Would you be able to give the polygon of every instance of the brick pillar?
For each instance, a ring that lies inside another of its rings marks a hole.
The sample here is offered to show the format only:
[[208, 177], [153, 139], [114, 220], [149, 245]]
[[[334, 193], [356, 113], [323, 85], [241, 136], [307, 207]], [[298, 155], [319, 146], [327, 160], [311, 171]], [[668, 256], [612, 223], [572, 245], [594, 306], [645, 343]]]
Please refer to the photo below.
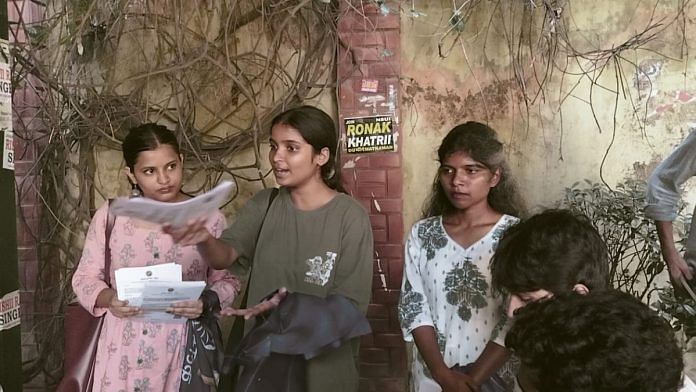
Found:
[[[35, 311], [34, 298], [39, 269], [38, 252], [39, 215], [41, 206], [38, 196], [40, 181], [33, 167], [38, 152], [35, 140], [40, 131], [41, 123], [38, 115], [41, 100], [37, 93], [42, 90], [37, 80], [31, 75], [18, 81], [13, 92], [13, 120], [15, 160], [15, 174], [17, 197], [17, 237], [21, 307], [22, 361], [34, 360], [38, 355], [33, 332]], [[6, 3], [8, 7], [9, 35], [10, 45], [15, 46], [29, 45], [24, 31], [25, 25], [42, 20], [44, 7], [37, 2], [16, 0], [10, 0]], [[38, 377], [24, 385], [24, 391], [46, 391], [46, 386], [42, 377]]]
[[363, 338], [361, 350], [361, 391], [402, 392], [406, 390], [406, 351], [399, 327], [396, 310], [403, 268], [402, 165], [401, 145], [399, 141], [399, 111], [398, 98], [400, 67], [400, 20], [398, 3], [388, 1], [380, 7], [374, 2], [353, 1], [352, 8], [347, 1], [342, 1], [338, 28], [340, 43], [338, 55], [339, 105], [339, 117], [342, 135], [346, 141], [345, 118], [389, 115], [393, 118], [392, 131], [397, 141], [393, 152], [348, 153], [345, 141], [342, 153], [342, 172], [348, 192], [362, 203], [369, 212], [375, 240], [375, 256], [372, 299], [367, 313], [374, 333]]

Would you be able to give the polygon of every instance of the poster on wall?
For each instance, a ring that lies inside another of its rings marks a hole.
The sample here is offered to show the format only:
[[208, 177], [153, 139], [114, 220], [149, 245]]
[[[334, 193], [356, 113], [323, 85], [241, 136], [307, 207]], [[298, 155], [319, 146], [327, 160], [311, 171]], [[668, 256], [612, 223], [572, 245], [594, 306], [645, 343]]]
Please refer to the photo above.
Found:
[[344, 119], [344, 127], [346, 134], [346, 145], [347, 153], [364, 153], [395, 150], [395, 144], [393, 128], [393, 119], [391, 115], [385, 116], [377, 116], [348, 118]]
[[14, 170], [14, 154], [13, 133], [9, 131], [5, 131], [3, 134], [3, 152], [2, 154], [3, 158], [2, 164], [2, 168], [12, 170]]
[[19, 290], [16, 290], [5, 295], [0, 298], [0, 331], [12, 328], [20, 324], [20, 297]]
[[[0, 339], [0, 390], [11, 391], [22, 391], [22, 386], [22, 367], [19, 277], [17, 246], [15, 183], [14, 171], [8, 169], [14, 168], [15, 152], [13, 145], [11, 91], [11, 73], [7, 37], [8, 30], [5, 29], [0, 42], [0, 147], [0, 156], [3, 160], [0, 170], [0, 203], [3, 207], [0, 211], [0, 243], [0, 272]], [[7, 14], [0, 16], [0, 25], [3, 21], [7, 27]]]
[[2, 141], [3, 145], [2, 162], [2, 169], [14, 170], [14, 155], [12, 125], [12, 108], [11, 85], [11, 70], [9, 62], [9, 47], [7, 41], [3, 40], [0, 43], [0, 130], [3, 134]]

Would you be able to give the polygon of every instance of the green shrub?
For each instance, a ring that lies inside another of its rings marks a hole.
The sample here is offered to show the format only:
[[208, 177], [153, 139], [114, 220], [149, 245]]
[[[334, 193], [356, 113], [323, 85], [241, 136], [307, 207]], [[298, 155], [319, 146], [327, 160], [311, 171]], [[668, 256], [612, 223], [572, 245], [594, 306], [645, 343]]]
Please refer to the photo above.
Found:
[[[633, 295], [645, 303], [649, 303], [668, 319], [676, 330], [683, 330], [688, 338], [696, 335], [696, 302], [691, 299], [676, 298], [669, 282], [665, 264], [662, 258], [655, 222], [645, 216], [645, 183], [629, 179], [612, 190], [605, 185], [588, 181], [576, 183], [565, 190], [565, 195], [561, 203], [562, 207], [578, 211], [588, 216], [607, 244], [610, 264], [610, 281], [615, 288]], [[674, 225], [677, 230], [677, 238], [682, 238], [677, 244], [678, 249], [683, 248], [690, 217], [683, 215], [684, 207], [683, 202], [679, 207], [679, 218]]]

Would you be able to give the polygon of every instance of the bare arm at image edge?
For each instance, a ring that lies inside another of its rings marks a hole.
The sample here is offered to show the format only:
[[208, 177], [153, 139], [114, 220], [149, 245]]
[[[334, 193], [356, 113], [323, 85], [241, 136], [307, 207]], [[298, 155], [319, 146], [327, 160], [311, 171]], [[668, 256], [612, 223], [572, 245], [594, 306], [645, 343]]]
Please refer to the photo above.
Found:
[[648, 179], [646, 199], [646, 216], [655, 220], [663, 257], [669, 269], [672, 282], [679, 282], [680, 278], [692, 279], [692, 274], [686, 262], [676, 249], [673, 232], [673, 221], [677, 218], [677, 214], [681, 185], [696, 174], [696, 132], [692, 131], [684, 140], [654, 171]]
[[675, 245], [673, 233], [673, 225], [672, 221], [656, 221], [657, 230], [663, 258], [667, 265], [673, 284], [679, 283], [681, 276], [688, 280], [692, 279], [693, 276], [691, 270], [682, 256], [677, 250]]

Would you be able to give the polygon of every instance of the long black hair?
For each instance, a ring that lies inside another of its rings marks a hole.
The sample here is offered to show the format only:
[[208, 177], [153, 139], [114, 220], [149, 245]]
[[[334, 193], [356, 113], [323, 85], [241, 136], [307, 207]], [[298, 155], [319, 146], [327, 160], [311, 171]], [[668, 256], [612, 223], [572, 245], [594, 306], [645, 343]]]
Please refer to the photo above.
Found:
[[325, 184], [330, 188], [338, 191], [343, 192], [340, 173], [338, 169], [338, 158], [337, 154], [338, 146], [338, 138], [336, 125], [331, 117], [323, 111], [313, 106], [304, 105], [286, 111], [273, 118], [271, 126], [282, 124], [289, 126], [297, 130], [308, 144], [312, 146], [316, 154], [324, 148], [329, 149], [329, 159], [321, 168], [321, 177]]
[[[516, 184], [512, 178], [503, 150], [503, 144], [498, 140], [495, 130], [484, 124], [478, 122], [470, 121], [453, 128], [444, 138], [438, 150], [438, 160], [440, 164], [453, 153], [462, 152], [467, 154], [474, 160], [482, 164], [492, 172], [500, 170], [500, 179], [497, 185], [490, 190], [487, 199], [490, 206], [497, 212], [520, 217], [524, 210], [524, 205]], [[440, 215], [445, 215], [453, 212], [455, 208], [450, 201], [441, 186], [439, 174], [437, 174], [433, 182], [431, 194], [423, 207], [423, 218]]]
[[139, 154], [144, 151], [151, 151], [156, 149], [162, 145], [170, 145], [175, 152], [179, 157], [180, 153], [179, 144], [174, 133], [164, 126], [154, 123], [146, 123], [130, 129], [122, 144], [123, 157], [128, 167], [133, 171]]

